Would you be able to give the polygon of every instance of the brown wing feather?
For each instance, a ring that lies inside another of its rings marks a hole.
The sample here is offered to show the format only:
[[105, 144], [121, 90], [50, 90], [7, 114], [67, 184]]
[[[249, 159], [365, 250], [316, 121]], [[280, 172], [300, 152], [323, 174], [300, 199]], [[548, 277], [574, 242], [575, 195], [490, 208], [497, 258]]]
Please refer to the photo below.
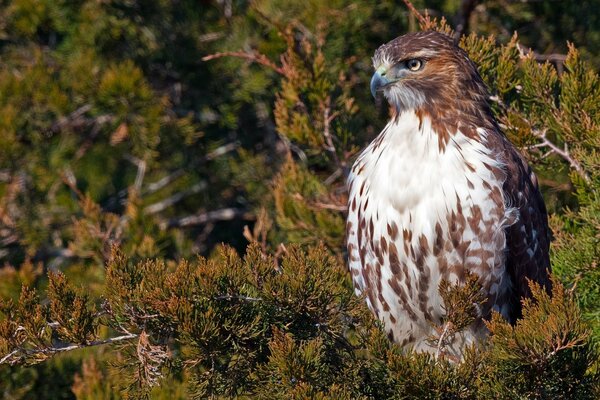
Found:
[[551, 283], [549, 275], [550, 271], [549, 246], [551, 237], [551, 232], [549, 228], [546, 208], [539, 189], [536, 176], [523, 157], [502, 134], [498, 133], [490, 144], [500, 150], [498, 154], [504, 155], [507, 168], [507, 178], [503, 186], [508, 205], [517, 208], [519, 216], [517, 221], [506, 228], [506, 243], [507, 249], [506, 268], [513, 285], [513, 295], [511, 299], [511, 310], [510, 321], [514, 323], [516, 319], [521, 317], [521, 300], [531, 296], [528, 280], [533, 280], [550, 291]]

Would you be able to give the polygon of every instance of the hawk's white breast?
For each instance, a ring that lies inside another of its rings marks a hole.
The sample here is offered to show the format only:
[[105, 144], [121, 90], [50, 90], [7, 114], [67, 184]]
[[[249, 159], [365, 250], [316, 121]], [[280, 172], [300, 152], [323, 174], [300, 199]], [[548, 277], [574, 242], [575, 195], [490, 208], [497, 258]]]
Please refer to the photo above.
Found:
[[[349, 208], [347, 241], [349, 253], [349, 264], [357, 294], [366, 292], [368, 305], [377, 315], [395, 341], [412, 345], [417, 349], [428, 350], [425, 340], [431, 333], [431, 322], [438, 322], [443, 314], [442, 301], [438, 294], [438, 286], [442, 277], [457, 282], [466, 268], [479, 274], [491, 299], [491, 303], [508, 289], [508, 279], [503, 279], [505, 237], [503, 228], [508, 222], [502, 191], [503, 177], [497, 173], [503, 170], [502, 161], [485, 147], [485, 132], [479, 131], [481, 142], [467, 137], [460, 132], [454, 133], [442, 152], [438, 142], [438, 136], [427, 117], [420, 119], [413, 111], [406, 111], [391, 121], [382, 132], [361, 154], [353, 166], [349, 179]], [[478, 333], [472, 332], [461, 340], [470, 342]], [[432, 250], [441, 240], [445, 244], [443, 249]], [[465, 222], [457, 225], [456, 220]]]

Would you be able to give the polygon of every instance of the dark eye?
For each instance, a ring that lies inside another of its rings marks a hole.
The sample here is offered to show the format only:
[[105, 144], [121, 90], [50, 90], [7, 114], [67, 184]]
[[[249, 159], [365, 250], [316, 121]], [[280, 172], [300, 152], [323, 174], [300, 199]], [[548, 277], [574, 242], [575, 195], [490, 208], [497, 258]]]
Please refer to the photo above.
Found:
[[421, 68], [422, 64], [422, 61], [418, 59], [411, 59], [406, 62], [407, 67], [412, 71], [417, 71]]

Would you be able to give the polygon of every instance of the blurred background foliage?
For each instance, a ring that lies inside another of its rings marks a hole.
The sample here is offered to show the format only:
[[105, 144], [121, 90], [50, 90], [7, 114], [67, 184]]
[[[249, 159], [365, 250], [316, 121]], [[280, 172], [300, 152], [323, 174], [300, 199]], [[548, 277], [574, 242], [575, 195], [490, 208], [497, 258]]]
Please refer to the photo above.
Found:
[[[420, 26], [402, 1], [187, 0], [0, 0], [0, 285], [1, 299], [19, 300], [22, 284], [44, 293], [48, 286], [48, 272], [62, 272], [99, 307], [105, 299], [106, 264], [115, 243], [132, 263], [155, 257], [168, 263], [213, 254], [218, 243], [226, 243], [244, 254], [248, 242], [259, 242], [264, 254], [287, 255], [290, 242], [308, 246], [323, 242], [330, 253], [343, 260], [345, 176], [355, 156], [384, 126], [388, 113], [386, 105], [372, 99], [367, 86], [371, 75], [370, 57], [380, 44]], [[552, 255], [555, 274], [569, 289], [573, 288], [580, 310], [596, 336], [600, 338], [600, 160], [600, 84], [596, 70], [600, 65], [600, 0], [569, 2], [546, 0], [414, 0], [415, 8], [434, 17], [445, 17], [454, 29], [491, 89], [494, 111], [509, 137], [527, 154], [541, 180], [555, 236]], [[4, 398], [121, 398], [129, 381], [108, 365], [125, 365], [128, 352], [99, 347], [59, 355], [33, 368], [0, 365], [0, 392]], [[284, 331], [271, 335], [272, 359], [256, 380], [275, 370], [286, 353], [317, 354], [331, 344], [311, 342], [316, 337], [293, 339]], [[151, 392], [152, 398], [186, 398], [190, 376], [179, 372]], [[402, 383], [408, 367], [386, 348], [386, 356], [398, 375], [385, 375], [388, 385]], [[334, 399], [348, 393], [334, 378], [329, 392]], [[264, 398], [281, 396], [285, 388], [272, 385]], [[101, 326], [96, 333], [104, 337], [114, 331]]]

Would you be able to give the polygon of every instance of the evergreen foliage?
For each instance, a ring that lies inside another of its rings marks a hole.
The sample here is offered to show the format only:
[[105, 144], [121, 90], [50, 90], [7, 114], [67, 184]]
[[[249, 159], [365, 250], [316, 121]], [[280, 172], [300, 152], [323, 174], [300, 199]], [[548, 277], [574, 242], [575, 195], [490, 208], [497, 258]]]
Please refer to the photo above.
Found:
[[[600, 336], [600, 81], [595, 68], [600, 41], [596, 0], [575, 7], [569, 3], [484, 1], [468, 18], [471, 32], [459, 42], [476, 63], [491, 92], [491, 105], [504, 131], [529, 159], [540, 179], [553, 227], [552, 262], [555, 277], [552, 296], [533, 286], [535, 300], [524, 303], [523, 318], [513, 327], [496, 315], [488, 323], [491, 339], [467, 350], [462, 361], [449, 359], [444, 352], [446, 338], [467, 326], [475, 317], [480, 296], [475, 278], [458, 285], [439, 283], [448, 314], [431, 339], [438, 356], [409, 353], [390, 342], [361, 299], [355, 296], [344, 262], [345, 174], [360, 149], [378, 133], [387, 117], [386, 104], [374, 103], [369, 92], [370, 56], [378, 45], [417, 26], [420, 18], [392, 1], [189, 1], [84, 0], [72, 1], [9, 0], [0, 2], [0, 282], [0, 391], [2, 398], [105, 399], [130, 398], [343, 398], [591, 399], [600, 397], [598, 340]], [[414, 1], [414, 5], [448, 17], [451, 23], [465, 33], [459, 1]], [[452, 31], [446, 20], [425, 19], [422, 28]], [[544, 63], [543, 50], [562, 53]], [[547, 29], [530, 29], [540, 15]]]
[[[597, 377], [591, 369], [598, 357], [590, 339], [591, 331], [582, 318], [573, 296], [556, 280], [551, 297], [539, 287], [533, 287], [535, 301], [525, 301], [523, 318], [513, 327], [496, 314], [488, 326], [491, 334], [490, 344], [468, 349], [465, 359], [458, 363], [424, 354], [406, 353], [389, 341], [360, 298], [355, 296], [343, 263], [322, 245], [303, 250], [298, 246], [290, 246], [280, 260], [262, 252], [258, 243], [253, 243], [241, 259], [232, 248], [222, 247], [209, 259], [168, 263], [158, 260], [133, 262], [115, 247], [107, 265], [107, 277], [102, 304], [93, 307], [62, 274], [50, 274], [47, 294], [50, 303], [41, 302], [35, 290], [24, 287], [19, 303], [4, 304], [2, 311], [5, 316], [0, 331], [0, 346], [9, 364], [32, 364], [69, 349], [108, 343], [122, 343], [118, 349], [125, 386], [120, 387], [128, 397], [144, 397], [166, 377], [184, 376], [192, 397], [293, 398], [499, 398], [593, 398], [597, 391]], [[459, 314], [470, 315], [479, 290], [476, 279], [469, 279], [464, 288], [441, 284], [449, 314], [457, 331], [465, 327]], [[92, 391], [94, 382], [78, 380], [75, 391]], [[111, 333], [111, 339], [100, 340], [98, 330]]]

